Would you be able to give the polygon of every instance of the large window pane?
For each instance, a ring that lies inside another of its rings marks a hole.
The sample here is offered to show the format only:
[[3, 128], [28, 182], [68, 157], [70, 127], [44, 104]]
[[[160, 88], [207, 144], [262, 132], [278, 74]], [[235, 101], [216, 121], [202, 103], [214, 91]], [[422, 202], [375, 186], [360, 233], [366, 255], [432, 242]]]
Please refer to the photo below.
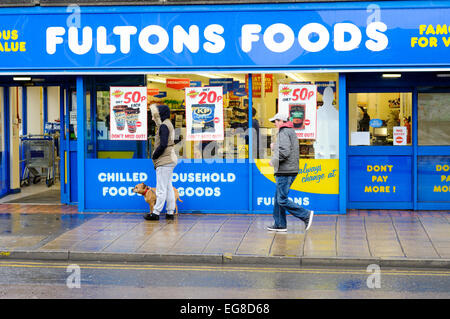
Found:
[[418, 98], [418, 141], [419, 145], [450, 145], [450, 93], [419, 93]]
[[354, 146], [361, 145], [373, 146], [380, 145], [411, 145], [412, 129], [411, 130], [412, 116], [412, 93], [354, 93], [349, 95], [349, 144]]

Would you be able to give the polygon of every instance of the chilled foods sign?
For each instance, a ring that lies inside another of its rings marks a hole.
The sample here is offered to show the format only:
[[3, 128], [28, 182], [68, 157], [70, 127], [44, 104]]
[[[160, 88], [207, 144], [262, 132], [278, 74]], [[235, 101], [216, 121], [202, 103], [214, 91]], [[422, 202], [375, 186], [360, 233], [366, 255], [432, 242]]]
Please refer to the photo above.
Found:
[[110, 140], [147, 140], [147, 87], [110, 87]]

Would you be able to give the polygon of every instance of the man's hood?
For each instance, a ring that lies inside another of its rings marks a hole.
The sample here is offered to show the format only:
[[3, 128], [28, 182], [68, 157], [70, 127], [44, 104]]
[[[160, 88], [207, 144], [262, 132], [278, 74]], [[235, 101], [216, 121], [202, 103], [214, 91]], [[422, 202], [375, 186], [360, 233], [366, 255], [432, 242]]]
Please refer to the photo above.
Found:
[[161, 125], [162, 122], [167, 119], [170, 118], [170, 108], [166, 105], [161, 105], [153, 104], [150, 106], [150, 110], [152, 114], [153, 118], [155, 122], [158, 126]]
[[286, 127], [292, 128], [294, 127], [292, 122], [290, 121], [286, 121], [288, 122], [283, 122], [283, 123], [280, 127], [280, 129]]

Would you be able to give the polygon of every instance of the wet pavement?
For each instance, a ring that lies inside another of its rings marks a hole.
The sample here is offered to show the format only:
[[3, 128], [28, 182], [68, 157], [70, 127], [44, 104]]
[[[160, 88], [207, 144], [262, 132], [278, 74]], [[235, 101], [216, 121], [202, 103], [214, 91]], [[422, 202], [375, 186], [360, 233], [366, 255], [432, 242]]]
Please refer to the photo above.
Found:
[[391, 266], [443, 267], [450, 268], [450, 211], [399, 211], [395, 210], [379, 211], [353, 210], [344, 215], [316, 215], [311, 229], [305, 234], [304, 223], [288, 215], [288, 233], [268, 232], [265, 227], [273, 223], [271, 215], [261, 214], [248, 215], [238, 214], [179, 214], [174, 221], [167, 221], [162, 214], [160, 221], [145, 221], [140, 213], [77, 213], [77, 206], [54, 205], [0, 204], [0, 259], [90, 260], [95, 261], [122, 261], [226, 263], [260, 263], [300, 265], [351, 265], [375, 263]]

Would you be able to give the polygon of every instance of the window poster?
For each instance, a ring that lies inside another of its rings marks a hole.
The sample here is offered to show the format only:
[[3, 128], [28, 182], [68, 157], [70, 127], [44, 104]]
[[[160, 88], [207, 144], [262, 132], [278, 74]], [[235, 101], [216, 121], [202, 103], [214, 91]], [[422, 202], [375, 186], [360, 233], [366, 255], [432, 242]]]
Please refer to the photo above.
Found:
[[224, 134], [223, 101], [223, 89], [221, 85], [216, 87], [194, 87], [187, 89], [185, 94], [186, 108], [186, 140], [191, 141], [201, 141], [224, 140]]
[[279, 112], [283, 112], [289, 115], [289, 119], [292, 123], [298, 138], [301, 139], [316, 139], [317, 127], [317, 107], [316, 103], [317, 95], [317, 89], [315, 85], [283, 84], [279, 84]]
[[147, 140], [147, 87], [110, 87], [110, 140]]

